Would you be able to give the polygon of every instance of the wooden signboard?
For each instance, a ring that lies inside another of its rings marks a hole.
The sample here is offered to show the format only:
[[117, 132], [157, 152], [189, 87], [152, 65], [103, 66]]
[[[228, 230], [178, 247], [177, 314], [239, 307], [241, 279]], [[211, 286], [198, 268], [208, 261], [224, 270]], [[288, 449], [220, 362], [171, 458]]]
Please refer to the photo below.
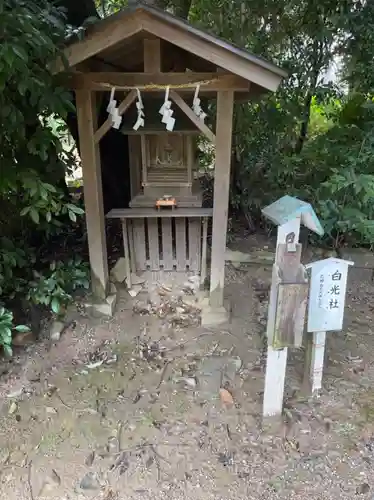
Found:
[[308, 283], [281, 283], [278, 287], [277, 309], [273, 341], [273, 348], [294, 347], [301, 347], [302, 343], [304, 325], [308, 294]]
[[354, 263], [343, 260], [334, 258], [331, 258], [313, 263], [308, 266], [312, 271], [308, 317], [308, 332], [335, 331], [341, 330], [343, 326], [343, 322], [347, 282], [348, 267]]
[[329, 258], [319, 261], [310, 264], [306, 267], [311, 269], [311, 281], [308, 312], [306, 362], [304, 376], [304, 382], [305, 386], [311, 389], [312, 394], [318, 393], [322, 387], [322, 382], [326, 336], [326, 331], [337, 331], [342, 330], [343, 326], [348, 270], [349, 266], [353, 265], [353, 262], [335, 258]]

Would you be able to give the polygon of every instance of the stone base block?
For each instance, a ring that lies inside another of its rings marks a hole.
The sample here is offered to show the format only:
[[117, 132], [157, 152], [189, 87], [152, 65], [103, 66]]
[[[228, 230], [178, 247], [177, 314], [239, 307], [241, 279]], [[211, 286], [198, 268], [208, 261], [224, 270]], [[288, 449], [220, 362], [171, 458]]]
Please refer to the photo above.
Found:
[[118, 294], [117, 289], [114, 284], [110, 284], [110, 293], [104, 301], [95, 301], [97, 300], [90, 301], [85, 304], [86, 310], [94, 316], [106, 316], [113, 317], [114, 313], [117, 302]]
[[214, 326], [223, 324], [228, 323], [229, 319], [229, 315], [227, 311], [224, 307], [217, 308], [213, 308], [209, 305], [205, 305], [202, 309], [201, 314], [201, 326]]

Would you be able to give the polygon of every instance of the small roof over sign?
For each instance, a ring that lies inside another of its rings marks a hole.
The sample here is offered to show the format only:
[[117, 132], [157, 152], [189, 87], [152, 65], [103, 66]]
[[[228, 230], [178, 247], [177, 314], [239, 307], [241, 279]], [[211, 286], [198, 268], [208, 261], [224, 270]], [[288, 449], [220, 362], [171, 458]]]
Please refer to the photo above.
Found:
[[322, 236], [324, 234], [324, 230], [314, 210], [310, 204], [299, 199], [288, 195], [286, 195], [275, 202], [269, 205], [262, 210], [263, 215], [277, 225], [282, 225], [298, 217], [301, 219], [301, 223], [307, 227], [310, 230]]
[[317, 273], [322, 269], [328, 266], [337, 266], [335, 265], [342, 266], [353, 266], [354, 262], [337, 258], [333, 257], [330, 257], [325, 259], [317, 261], [311, 263], [306, 265], [306, 269], [311, 269]]

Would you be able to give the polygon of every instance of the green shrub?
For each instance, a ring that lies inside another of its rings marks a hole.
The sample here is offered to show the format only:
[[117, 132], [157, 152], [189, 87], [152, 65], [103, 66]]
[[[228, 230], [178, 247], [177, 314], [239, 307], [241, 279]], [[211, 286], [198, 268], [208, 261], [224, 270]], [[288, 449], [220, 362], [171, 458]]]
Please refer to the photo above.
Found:
[[6, 355], [11, 356], [12, 354], [12, 331], [24, 332], [28, 332], [29, 328], [24, 325], [20, 325], [14, 326], [13, 317], [13, 313], [4, 307], [0, 306], [0, 347], [2, 346]]
[[80, 288], [89, 289], [89, 271], [88, 264], [79, 259], [70, 259], [66, 264], [60, 261], [51, 263], [49, 271], [38, 272], [34, 271], [34, 278], [28, 285], [27, 299], [35, 304], [46, 306], [55, 314], [60, 314], [66, 306], [72, 299], [72, 293]]

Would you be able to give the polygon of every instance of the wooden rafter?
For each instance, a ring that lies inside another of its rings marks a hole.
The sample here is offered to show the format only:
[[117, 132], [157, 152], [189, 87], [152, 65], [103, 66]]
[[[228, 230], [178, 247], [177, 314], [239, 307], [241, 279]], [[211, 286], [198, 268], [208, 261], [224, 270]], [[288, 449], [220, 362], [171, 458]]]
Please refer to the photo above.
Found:
[[[137, 95], [136, 91], [132, 90], [120, 104], [118, 107], [118, 113], [121, 117], [125, 112], [131, 105], [134, 101]], [[104, 135], [108, 132], [112, 125], [112, 120], [109, 116], [105, 121], [95, 133], [94, 136], [95, 143], [98, 143]]]
[[247, 92], [249, 89], [249, 82], [238, 76], [231, 74], [217, 74], [216, 72], [202, 73], [189, 72], [175, 73], [147, 73], [131, 73], [109, 72], [80, 73], [76, 72], [68, 76], [66, 84], [72, 89], [81, 89], [101, 91], [105, 90], [109, 90], [113, 87], [119, 90], [127, 90], [137, 88], [149, 91], [159, 91], [168, 86], [172, 87], [174, 86], [180, 90], [191, 91], [199, 83], [201, 90], [215, 92], [221, 90], [230, 90]]
[[170, 92], [170, 97], [187, 116], [202, 133], [215, 145], [216, 138], [214, 134], [207, 125], [206, 125], [196, 116], [194, 112], [183, 99], [179, 94], [172, 90]]

